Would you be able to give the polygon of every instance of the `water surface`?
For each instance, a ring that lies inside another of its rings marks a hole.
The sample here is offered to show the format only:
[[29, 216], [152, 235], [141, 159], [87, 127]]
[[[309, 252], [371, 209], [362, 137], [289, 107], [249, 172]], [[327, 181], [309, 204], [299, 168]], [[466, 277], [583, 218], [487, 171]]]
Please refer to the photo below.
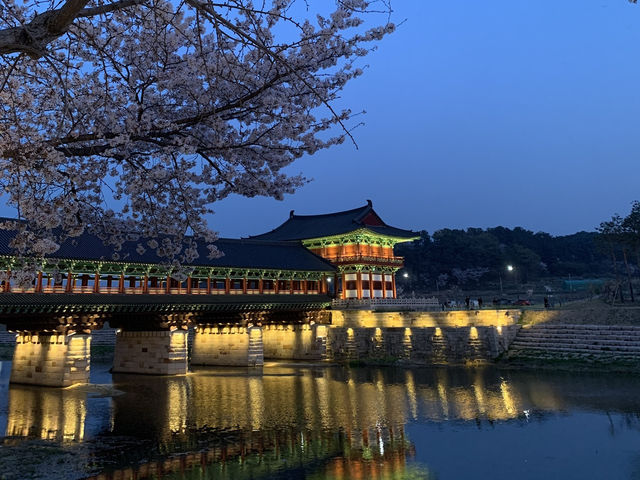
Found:
[[108, 373], [109, 365], [92, 365], [92, 385], [62, 389], [9, 385], [10, 362], [0, 363], [0, 432], [4, 433], [0, 450], [0, 479], [50, 478], [165, 479], [431, 479], [487, 478], [494, 479], [640, 479], [640, 377], [632, 375], [516, 371], [491, 368], [426, 368], [418, 369], [317, 367], [272, 364], [261, 370], [230, 368], [200, 368], [185, 377], [151, 377]]

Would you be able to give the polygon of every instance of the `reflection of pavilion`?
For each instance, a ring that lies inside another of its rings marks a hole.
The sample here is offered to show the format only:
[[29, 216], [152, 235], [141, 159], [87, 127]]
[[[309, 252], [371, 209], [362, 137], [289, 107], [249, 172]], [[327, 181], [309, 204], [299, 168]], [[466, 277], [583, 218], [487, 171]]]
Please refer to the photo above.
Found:
[[[582, 394], [597, 386], [595, 380], [585, 386], [581, 380], [565, 376], [541, 379], [532, 374], [519, 373], [513, 382], [502, 372], [490, 369], [422, 369], [418, 370], [372, 369], [304, 369], [268, 368], [259, 376], [244, 370], [202, 370], [185, 377], [147, 377], [114, 375], [115, 386], [126, 394], [111, 398], [111, 421], [104, 423], [110, 434], [151, 439], [158, 448], [153, 456], [146, 450], [130, 457], [135, 466], [97, 478], [143, 478], [163, 472], [164, 478], [183, 478], [170, 472], [201, 471], [201, 478], [246, 478], [272, 475], [285, 465], [311, 472], [321, 471], [336, 478], [403, 478], [397, 474], [411, 468], [407, 463], [415, 448], [405, 434], [404, 425], [412, 420], [433, 421], [459, 420], [480, 422], [523, 418], [523, 410], [559, 411], [574, 403], [597, 402], [597, 397]], [[78, 389], [51, 389], [34, 387], [10, 386], [7, 436], [32, 436], [60, 441], [82, 441], [86, 419], [97, 414], [87, 407], [86, 393]], [[623, 391], [638, 387], [633, 381]]]
[[[303, 466], [314, 465], [337, 478], [386, 478], [405, 470], [407, 456], [413, 455], [414, 447], [405, 436], [404, 425], [413, 418], [440, 421], [450, 419], [475, 420], [498, 420], [516, 418], [529, 402], [504, 379], [481, 370], [344, 370], [340, 369], [304, 370], [302, 374], [290, 369], [269, 369], [261, 376], [239, 369], [235, 375], [226, 370], [206, 369], [186, 377], [161, 378], [153, 377], [136, 377], [135, 385], [126, 383], [130, 377], [114, 375], [114, 382], [128, 394], [113, 398], [113, 433], [117, 435], [136, 435], [150, 431], [164, 452], [194, 452], [175, 457], [161, 458], [140, 466], [136, 474], [141, 478], [163, 472], [197, 468], [209, 472], [222, 462], [229, 475], [220, 478], [239, 478], [256, 474], [255, 463], [259, 462], [262, 473], [274, 471], [283, 464]], [[240, 458], [241, 469], [238, 462], [226, 463], [229, 458]], [[229, 470], [240, 468], [232, 477]], [[202, 452], [202, 444], [211, 446]]]

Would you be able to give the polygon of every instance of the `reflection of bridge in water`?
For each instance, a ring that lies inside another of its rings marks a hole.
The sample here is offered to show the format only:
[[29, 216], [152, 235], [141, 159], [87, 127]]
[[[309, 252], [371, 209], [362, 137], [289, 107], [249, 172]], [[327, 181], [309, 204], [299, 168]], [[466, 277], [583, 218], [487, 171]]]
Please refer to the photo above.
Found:
[[[539, 380], [534, 374], [519, 373], [513, 376], [490, 369], [358, 370], [329, 369], [305, 370], [270, 368], [264, 376], [253, 376], [243, 371], [203, 370], [185, 377], [134, 377], [127, 375], [114, 375], [114, 385], [125, 393], [104, 401], [110, 403], [110, 416], [92, 410], [85, 390], [81, 388], [60, 390], [11, 385], [9, 392], [7, 436], [15, 438], [29, 436], [66, 442], [98, 441], [102, 434], [87, 438], [85, 424], [103, 421], [99, 430], [112, 436], [142, 438], [153, 443], [155, 454], [149, 455], [147, 442], [137, 457], [131, 452], [130, 463], [96, 478], [140, 478], [159, 472], [166, 474], [194, 469], [213, 472], [232, 458], [239, 458], [226, 471], [238, 469], [231, 478], [242, 478], [255, 470], [256, 461], [263, 469], [294, 468], [314, 468], [334, 472], [336, 478], [376, 478], [375, 468], [397, 472], [403, 469], [414, 448], [405, 434], [404, 425], [411, 420], [434, 421], [458, 420], [478, 422], [480, 426], [489, 422], [513, 420], [524, 421], [526, 409], [534, 418], [548, 412], [562, 411], [577, 405], [583, 408], [597, 408], [601, 400], [596, 392], [602, 387], [610, 401], [612, 391], [618, 392], [621, 411], [637, 411], [631, 392], [638, 389], [638, 381], [601, 377], [587, 381], [567, 374]], [[96, 450], [94, 461], [99, 464], [103, 455]]]

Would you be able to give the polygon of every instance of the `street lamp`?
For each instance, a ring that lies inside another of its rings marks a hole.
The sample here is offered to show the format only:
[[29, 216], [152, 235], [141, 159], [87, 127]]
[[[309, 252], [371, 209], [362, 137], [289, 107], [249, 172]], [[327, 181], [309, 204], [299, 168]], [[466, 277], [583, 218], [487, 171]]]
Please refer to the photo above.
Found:
[[404, 278], [408, 278], [409, 276], [408, 272], [404, 272], [403, 275]]
[[[500, 270], [499, 273], [500, 287], [501, 297], [503, 294], [503, 286], [501, 272]], [[510, 264], [509, 263], [506, 267], [506, 270], [510, 272], [514, 271], [514, 266]]]

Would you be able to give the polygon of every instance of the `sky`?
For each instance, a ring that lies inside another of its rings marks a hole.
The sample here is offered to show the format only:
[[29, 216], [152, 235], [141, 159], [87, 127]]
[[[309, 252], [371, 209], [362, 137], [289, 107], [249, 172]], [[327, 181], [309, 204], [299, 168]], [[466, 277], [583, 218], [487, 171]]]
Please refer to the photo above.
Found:
[[314, 180], [280, 202], [262, 197], [251, 198], [230, 197], [214, 205], [215, 214], [208, 219], [211, 227], [225, 237], [249, 236], [271, 230], [286, 220], [291, 209], [298, 214], [320, 214], [360, 207], [370, 198], [385, 222], [398, 227], [432, 232], [442, 228], [514, 226], [560, 235], [593, 228], [616, 212], [627, 214], [632, 200], [640, 200], [640, 7], [623, 0], [505, 0], [477, 1], [393, 0], [393, 22], [402, 23], [394, 34], [379, 43], [378, 50], [366, 58], [366, 73], [346, 87], [339, 105], [366, 111], [365, 124], [354, 132], [359, 148], [347, 143], [297, 161], [287, 171], [302, 174]]

